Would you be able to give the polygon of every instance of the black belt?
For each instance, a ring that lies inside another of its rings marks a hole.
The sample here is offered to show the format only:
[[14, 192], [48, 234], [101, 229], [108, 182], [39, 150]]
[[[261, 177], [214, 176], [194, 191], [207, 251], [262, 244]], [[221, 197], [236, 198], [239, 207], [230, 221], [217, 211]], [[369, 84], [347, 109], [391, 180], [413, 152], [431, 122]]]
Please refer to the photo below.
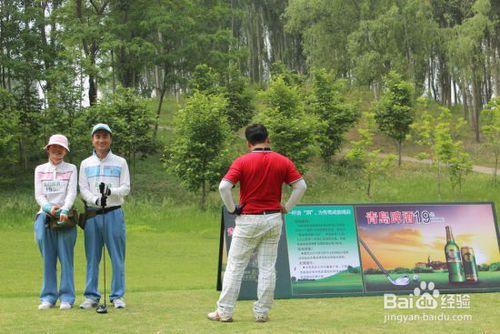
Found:
[[110, 207], [102, 209], [102, 208], [97, 210], [93, 210], [91, 211], [95, 211], [96, 215], [108, 213], [108, 212], [113, 211], [117, 209], [121, 208], [121, 206], [113, 206], [111, 207]]
[[243, 215], [266, 215], [270, 214], [279, 213], [282, 211], [280, 210], [270, 210], [266, 211], [262, 211], [257, 213], [243, 213]]

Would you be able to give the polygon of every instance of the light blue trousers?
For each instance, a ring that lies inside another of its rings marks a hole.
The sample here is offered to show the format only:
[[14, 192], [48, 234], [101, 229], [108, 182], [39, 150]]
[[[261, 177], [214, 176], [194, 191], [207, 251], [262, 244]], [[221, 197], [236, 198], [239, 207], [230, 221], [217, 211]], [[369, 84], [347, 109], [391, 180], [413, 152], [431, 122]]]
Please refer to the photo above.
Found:
[[[76, 242], [77, 234], [76, 227], [66, 230], [54, 231], [45, 226], [46, 214], [41, 212], [37, 217], [34, 225], [35, 235], [43, 260], [44, 267], [43, 274], [43, 283], [40, 296], [40, 300], [55, 304], [59, 298], [62, 302], [66, 302], [73, 304], [75, 300], [74, 273], [74, 247]], [[57, 289], [57, 280], [56, 273], [57, 259], [59, 259], [61, 270], [60, 284], [59, 291]]]
[[[117, 298], [121, 298], [125, 292], [125, 249], [126, 243], [124, 218], [122, 209], [121, 208], [102, 214], [101, 214], [87, 220], [85, 226], [85, 248], [87, 263], [86, 286], [84, 297], [98, 301], [101, 295], [98, 289], [99, 275], [99, 267], [102, 256], [102, 251], [104, 243], [111, 259], [111, 265], [113, 272], [111, 284], [111, 289], [109, 297], [111, 302]], [[109, 263], [107, 263], [107, 275], [109, 275]], [[107, 277], [109, 283], [109, 276]]]

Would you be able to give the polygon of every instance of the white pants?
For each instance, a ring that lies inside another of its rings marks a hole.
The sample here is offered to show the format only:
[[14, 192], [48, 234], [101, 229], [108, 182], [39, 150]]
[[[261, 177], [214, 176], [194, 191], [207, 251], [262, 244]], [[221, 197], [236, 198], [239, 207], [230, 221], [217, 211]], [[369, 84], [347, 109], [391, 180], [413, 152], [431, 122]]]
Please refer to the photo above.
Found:
[[257, 295], [259, 299], [255, 302], [253, 310], [255, 315], [266, 315], [269, 311], [273, 303], [276, 277], [275, 266], [277, 255], [278, 245], [281, 233], [282, 223], [282, 217], [280, 213], [265, 215], [243, 215], [236, 217], [235, 226], [233, 233], [232, 240], [228, 256], [228, 260], [223, 280], [222, 292], [217, 303], [218, 312], [226, 316], [232, 316], [240, 290], [242, 278], [246, 267], [255, 249], [257, 249], [257, 259], [259, 271]]

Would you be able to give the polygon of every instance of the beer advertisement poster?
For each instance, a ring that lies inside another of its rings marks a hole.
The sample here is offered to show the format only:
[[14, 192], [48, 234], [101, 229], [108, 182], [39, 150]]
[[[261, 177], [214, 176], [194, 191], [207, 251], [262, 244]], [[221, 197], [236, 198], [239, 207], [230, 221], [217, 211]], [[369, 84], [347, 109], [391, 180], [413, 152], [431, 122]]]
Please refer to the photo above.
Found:
[[[367, 292], [381, 292], [413, 289], [418, 281], [434, 282], [436, 288], [443, 292], [464, 291], [486, 291], [493, 287], [500, 288], [500, 255], [493, 206], [489, 203], [478, 204], [368, 205], [356, 205], [356, 217], [365, 287]], [[401, 277], [407, 277], [408, 285], [398, 285], [391, 282]]]
[[[441, 204], [375, 204], [363, 205], [309, 204], [299, 205], [285, 215], [278, 250], [276, 266], [276, 298], [297, 298], [339, 296], [372, 295], [387, 293], [410, 293], [422, 282], [432, 282], [439, 291], [448, 293], [500, 291], [500, 249], [493, 203], [445, 203]], [[219, 256], [218, 289], [221, 289], [227, 258], [235, 227], [235, 216], [223, 210]], [[258, 279], [258, 253], [253, 253], [243, 275], [239, 299], [255, 299]]]

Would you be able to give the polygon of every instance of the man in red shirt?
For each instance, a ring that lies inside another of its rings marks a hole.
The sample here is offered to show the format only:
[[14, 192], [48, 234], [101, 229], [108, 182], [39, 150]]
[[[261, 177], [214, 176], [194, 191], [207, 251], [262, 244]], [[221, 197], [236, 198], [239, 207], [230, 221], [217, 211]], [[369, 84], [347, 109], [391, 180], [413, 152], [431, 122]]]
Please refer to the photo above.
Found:
[[[254, 124], [246, 128], [245, 132], [248, 148], [250, 152], [236, 159], [231, 166], [219, 186], [221, 197], [228, 211], [237, 215], [220, 297], [217, 303], [217, 310], [208, 314], [208, 318], [215, 321], [228, 322], [232, 321], [232, 316], [239, 292], [244, 271], [255, 249], [257, 249], [257, 258], [259, 270], [257, 295], [258, 299], [254, 305], [253, 310], [256, 322], [264, 322], [268, 320], [268, 314], [273, 302], [276, 276], [275, 267], [277, 252], [282, 226], [282, 214], [289, 212], [302, 197], [307, 185], [291, 160], [271, 150], [266, 128], [260, 124]], [[281, 205], [282, 187], [283, 182], [290, 185], [293, 189], [289, 199], [285, 205]], [[239, 205], [234, 205], [231, 189], [240, 181], [240, 198]]]

